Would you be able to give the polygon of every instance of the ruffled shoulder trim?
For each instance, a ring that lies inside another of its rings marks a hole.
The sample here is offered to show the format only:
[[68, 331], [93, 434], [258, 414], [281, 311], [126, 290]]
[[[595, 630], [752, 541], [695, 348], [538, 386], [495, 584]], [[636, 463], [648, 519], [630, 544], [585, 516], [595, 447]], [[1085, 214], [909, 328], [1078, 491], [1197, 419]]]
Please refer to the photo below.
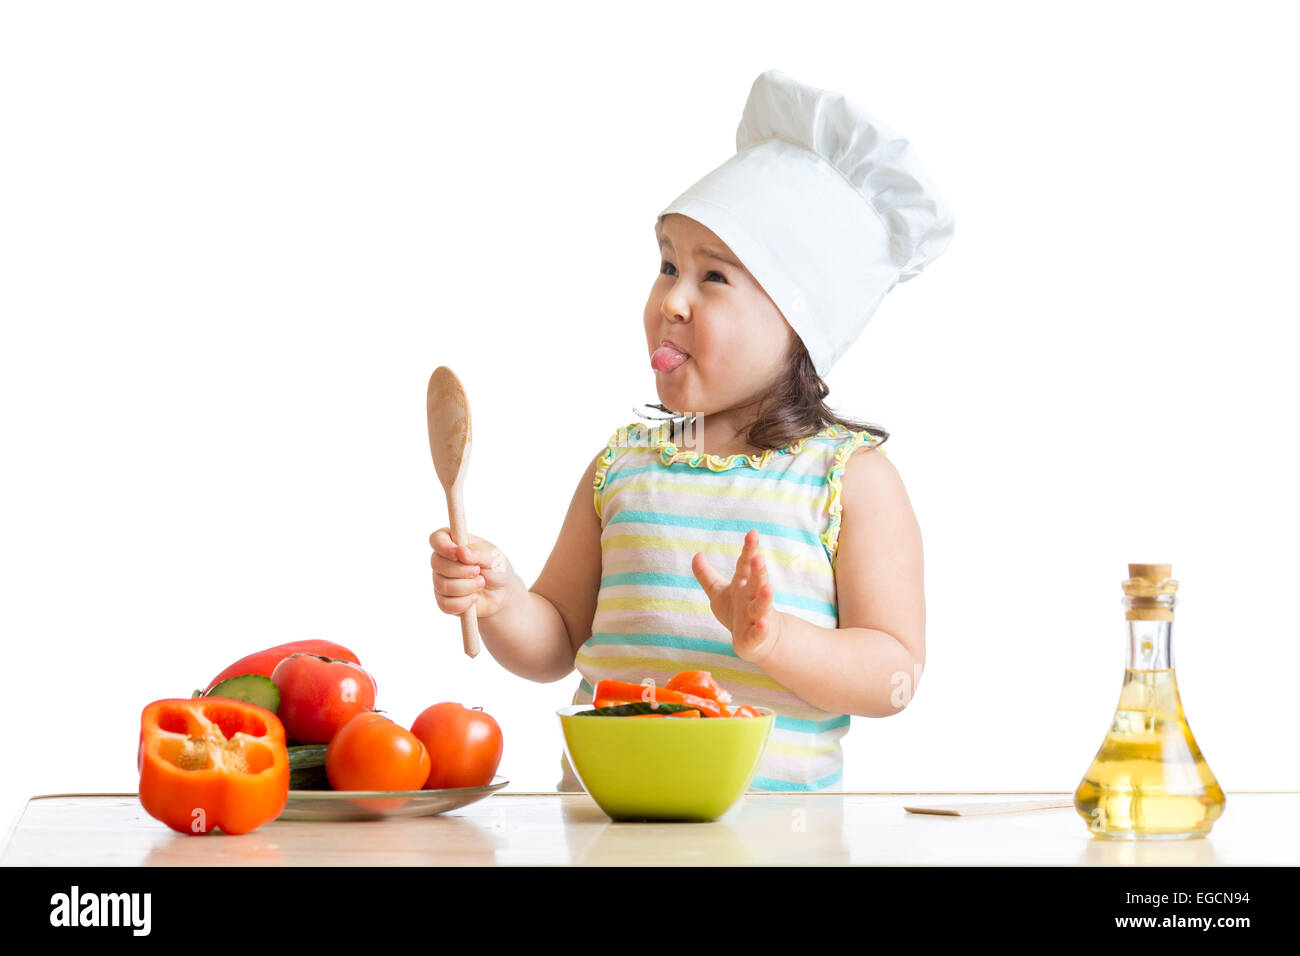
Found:
[[835, 562], [842, 515], [842, 478], [848, 459], [861, 447], [875, 447], [881, 454], [885, 453], [878, 440], [869, 431], [864, 431], [849, 433], [849, 438], [836, 449], [827, 478], [829, 489], [829, 524], [820, 537], [833, 567]]
[[619, 427], [609, 438], [604, 451], [598, 460], [593, 480], [594, 492], [594, 505], [597, 516], [603, 520], [601, 497], [601, 492], [606, 484], [608, 469], [617, 456], [619, 448], [649, 445], [651, 440], [651, 429], [642, 423], [636, 422]]
[[651, 446], [659, 448], [661, 463], [668, 466], [681, 462], [695, 468], [706, 468], [711, 471], [718, 472], [741, 466], [748, 466], [762, 470], [777, 456], [798, 454], [807, 442], [817, 438], [834, 437], [843, 433], [836, 425], [830, 425], [813, 435], [800, 439], [780, 449], [767, 449], [760, 454], [723, 456], [701, 453], [689, 450], [680, 450], [669, 438], [671, 431], [671, 422], [664, 422], [651, 432]]

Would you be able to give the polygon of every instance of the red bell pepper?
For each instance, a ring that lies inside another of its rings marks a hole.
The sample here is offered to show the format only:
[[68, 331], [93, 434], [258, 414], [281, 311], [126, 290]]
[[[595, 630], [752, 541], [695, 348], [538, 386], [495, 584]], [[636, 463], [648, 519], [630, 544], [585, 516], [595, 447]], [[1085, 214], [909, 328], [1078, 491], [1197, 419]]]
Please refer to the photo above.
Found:
[[676, 674], [664, 685], [668, 689], [691, 694], [710, 699], [715, 700], [722, 704], [729, 704], [732, 700], [732, 695], [718, 684], [709, 671], [684, 671]]
[[215, 685], [229, 678], [249, 674], [255, 674], [270, 678], [276, 667], [281, 661], [295, 653], [308, 653], [335, 659], [345, 660], [360, 666], [360, 661], [352, 651], [342, 645], [322, 639], [308, 639], [283, 644], [245, 656], [222, 671], [204, 689], [203, 694], [210, 692]]
[[278, 816], [286, 806], [289, 788], [289, 765], [284, 728], [277, 716], [265, 708], [224, 697], [155, 700], [142, 711], [138, 758], [140, 803], [150, 815], [182, 833], [207, 833], [216, 827], [230, 834], [245, 833]]

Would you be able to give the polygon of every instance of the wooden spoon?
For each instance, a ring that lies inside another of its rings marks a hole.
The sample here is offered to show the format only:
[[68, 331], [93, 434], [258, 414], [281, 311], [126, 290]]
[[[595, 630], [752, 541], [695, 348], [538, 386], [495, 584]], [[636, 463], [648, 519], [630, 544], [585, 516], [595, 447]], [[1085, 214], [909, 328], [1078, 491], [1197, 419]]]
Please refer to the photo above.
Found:
[[[427, 390], [427, 412], [429, 444], [435, 470], [446, 494], [451, 536], [457, 545], [469, 545], [463, 502], [463, 486], [471, 450], [471, 419], [467, 399], [460, 381], [448, 367], [440, 366], [432, 373]], [[479, 653], [480, 643], [475, 607], [471, 605], [460, 617], [464, 651], [472, 658]]]

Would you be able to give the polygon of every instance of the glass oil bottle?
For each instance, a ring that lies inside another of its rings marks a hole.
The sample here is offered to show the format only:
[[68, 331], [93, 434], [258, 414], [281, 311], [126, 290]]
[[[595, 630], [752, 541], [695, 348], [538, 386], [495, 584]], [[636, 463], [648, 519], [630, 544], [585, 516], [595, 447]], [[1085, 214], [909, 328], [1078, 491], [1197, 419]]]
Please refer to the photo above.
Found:
[[1168, 840], [1204, 837], [1224, 810], [1226, 799], [1190, 731], [1177, 690], [1172, 652], [1173, 608], [1178, 583], [1171, 579], [1170, 564], [1129, 564], [1129, 579], [1123, 582], [1128, 635], [1128, 658], [1119, 703], [1104, 741], [1074, 795], [1074, 806], [1096, 837], [1129, 840]]

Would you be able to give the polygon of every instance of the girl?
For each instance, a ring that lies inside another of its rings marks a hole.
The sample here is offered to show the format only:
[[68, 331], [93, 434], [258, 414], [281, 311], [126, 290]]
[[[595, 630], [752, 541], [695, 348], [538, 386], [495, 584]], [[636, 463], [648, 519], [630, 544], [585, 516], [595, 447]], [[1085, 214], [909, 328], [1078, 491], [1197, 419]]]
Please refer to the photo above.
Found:
[[[852, 715], [886, 717], [908, 704], [925, 661], [921, 534], [898, 473], [878, 447], [888, 433], [831, 412], [823, 378], [894, 285], [915, 275], [948, 245], [954, 220], [905, 140], [838, 94], [806, 86], [773, 69], [755, 80], [737, 135], [737, 153], [668, 206], [655, 223], [662, 261], [643, 313], [647, 347], [665, 422], [622, 426], [588, 464], [546, 567], [530, 590], [498, 547], [471, 534], [469, 546], [456, 546], [445, 527], [430, 537], [438, 607], [455, 616], [474, 604], [484, 645], [504, 668], [545, 683], [580, 671], [572, 703], [588, 703], [600, 679], [663, 683], [680, 670], [709, 670], [738, 703], [768, 706], [778, 715], [752, 790], [839, 790], [842, 773], [841, 739]], [[563, 755], [560, 790], [582, 790]]]

